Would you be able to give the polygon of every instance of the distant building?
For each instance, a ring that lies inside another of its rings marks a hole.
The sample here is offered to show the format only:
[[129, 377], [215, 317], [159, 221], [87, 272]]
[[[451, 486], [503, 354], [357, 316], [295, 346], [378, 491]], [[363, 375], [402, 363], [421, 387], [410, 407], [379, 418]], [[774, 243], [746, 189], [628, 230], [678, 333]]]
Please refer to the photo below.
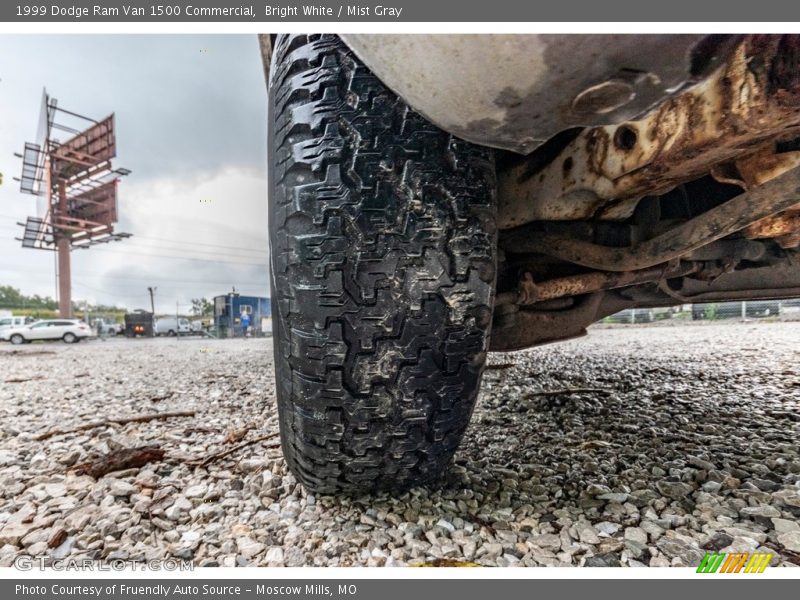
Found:
[[236, 293], [230, 293], [214, 297], [214, 324], [218, 337], [243, 337], [242, 315], [247, 314], [249, 318], [251, 336], [260, 336], [271, 333], [271, 305], [270, 298], [263, 297], [243, 296]]

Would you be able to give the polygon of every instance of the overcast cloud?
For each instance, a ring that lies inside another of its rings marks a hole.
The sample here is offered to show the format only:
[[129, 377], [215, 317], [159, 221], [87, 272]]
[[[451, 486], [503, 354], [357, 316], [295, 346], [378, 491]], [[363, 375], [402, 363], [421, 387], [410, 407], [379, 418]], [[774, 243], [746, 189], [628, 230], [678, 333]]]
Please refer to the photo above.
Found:
[[22, 232], [16, 224], [35, 212], [35, 197], [19, 193], [19, 184], [11, 179], [19, 175], [20, 161], [12, 155], [35, 138], [42, 87], [59, 100], [59, 106], [99, 119], [114, 111], [116, 117], [118, 156], [114, 164], [133, 170], [122, 182], [119, 189], [120, 221], [116, 230], [134, 234], [130, 240], [73, 252], [73, 298], [136, 308], [148, 307], [147, 286], [157, 286], [156, 311], [173, 312], [177, 301], [184, 312], [191, 298], [226, 293], [233, 285], [244, 294], [269, 295], [267, 266], [265, 142], [266, 92], [255, 35], [169, 35], [157, 36], [127, 35], [105, 36], [85, 35], [17, 36], [1, 35], [0, 42], [0, 171], [5, 179], [0, 188], [0, 284], [12, 285], [29, 294], [55, 295], [54, 253], [24, 249], [13, 239]]

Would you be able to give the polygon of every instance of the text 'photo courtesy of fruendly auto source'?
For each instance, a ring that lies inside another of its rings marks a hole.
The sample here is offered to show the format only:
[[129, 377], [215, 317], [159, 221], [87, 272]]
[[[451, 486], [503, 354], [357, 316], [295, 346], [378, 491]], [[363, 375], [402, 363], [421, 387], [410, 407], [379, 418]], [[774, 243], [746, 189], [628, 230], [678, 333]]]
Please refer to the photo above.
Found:
[[465, 5], [463, 18], [409, 1], [391, 5], [229, 4], [68, 3], [4, 5], [0, 33], [0, 585], [3, 597], [39, 599], [407, 598], [410, 594], [488, 598], [532, 593], [631, 597], [719, 586], [729, 595], [796, 583], [800, 561], [800, 25], [775, 11], [772, 23], [706, 21], [665, 26], [636, 13], [636, 23], [602, 21], [571, 24], [556, 11], [549, 26], [524, 7], [501, 0], [497, 24], [491, 6]]

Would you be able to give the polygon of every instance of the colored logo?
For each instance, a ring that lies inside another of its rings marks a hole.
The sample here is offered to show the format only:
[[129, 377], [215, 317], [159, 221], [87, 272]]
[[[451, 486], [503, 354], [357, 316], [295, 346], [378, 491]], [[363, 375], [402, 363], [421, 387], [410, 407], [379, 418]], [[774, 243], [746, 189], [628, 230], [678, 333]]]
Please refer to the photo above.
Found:
[[763, 573], [768, 566], [774, 554], [770, 553], [706, 553], [697, 569], [696, 573]]

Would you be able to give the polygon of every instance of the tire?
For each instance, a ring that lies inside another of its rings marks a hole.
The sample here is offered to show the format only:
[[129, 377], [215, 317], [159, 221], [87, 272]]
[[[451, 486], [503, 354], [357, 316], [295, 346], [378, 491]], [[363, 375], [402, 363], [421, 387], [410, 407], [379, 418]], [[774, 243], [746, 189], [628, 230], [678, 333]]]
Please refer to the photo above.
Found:
[[72, 333], [68, 332], [63, 335], [62, 340], [66, 343], [70, 344], [77, 343], [78, 339], [76, 335]]
[[496, 260], [494, 152], [459, 140], [435, 127], [410, 108], [369, 72], [336, 36], [278, 36], [270, 76], [269, 124], [270, 232], [272, 285], [273, 339], [282, 448], [289, 468], [306, 488], [319, 493], [360, 493], [387, 489], [396, 491], [436, 482], [449, 464], [470, 421], [485, 361], [492, 313]]
[[171, 337], [172, 337], [176, 336], [176, 332], [173, 330], [169, 330], [168, 332], [168, 336]]
[[25, 339], [21, 334], [13, 334], [10, 338], [10, 342], [15, 345], [19, 345], [24, 344], [26, 340]]

